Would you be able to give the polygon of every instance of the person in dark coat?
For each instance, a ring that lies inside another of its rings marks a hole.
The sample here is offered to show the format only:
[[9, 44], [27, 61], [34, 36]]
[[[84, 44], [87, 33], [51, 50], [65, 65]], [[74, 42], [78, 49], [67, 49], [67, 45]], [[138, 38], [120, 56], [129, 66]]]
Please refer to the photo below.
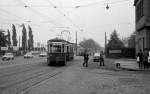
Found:
[[139, 56], [139, 68], [142, 68], [143, 64], [143, 53], [141, 49], [140, 49], [137, 55], [138, 58]]
[[88, 53], [86, 49], [84, 53], [84, 58], [83, 67], [88, 67], [89, 54]]
[[147, 50], [144, 50], [143, 57], [143, 63], [144, 69], [147, 68], [148, 68], [148, 57], [149, 55]]
[[101, 52], [100, 55], [100, 65], [98, 66], [104, 66], [104, 58]]

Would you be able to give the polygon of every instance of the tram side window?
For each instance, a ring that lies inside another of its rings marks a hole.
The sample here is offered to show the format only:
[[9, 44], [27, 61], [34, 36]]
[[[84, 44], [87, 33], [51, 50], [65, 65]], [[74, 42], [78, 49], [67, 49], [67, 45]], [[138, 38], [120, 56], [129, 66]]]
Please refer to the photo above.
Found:
[[71, 52], [73, 52], [73, 47], [71, 47]]
[[67, 46], [63, 44], [63, 52], [65, 52], [66, 54], [67, 50]]
[[52, 52], [52, 48], [51, 50], [52, 47], [52, 44], [49, 44], [48, 47], [48, 52]]
[[69, 46], [67, 46], [67, 52], [69, 52]]
[[48, 52], [50, 52], [50, 45], [48, 45]]
[[62, 52], [65, 52], [65, 45], [63, 43], [62, 48]]

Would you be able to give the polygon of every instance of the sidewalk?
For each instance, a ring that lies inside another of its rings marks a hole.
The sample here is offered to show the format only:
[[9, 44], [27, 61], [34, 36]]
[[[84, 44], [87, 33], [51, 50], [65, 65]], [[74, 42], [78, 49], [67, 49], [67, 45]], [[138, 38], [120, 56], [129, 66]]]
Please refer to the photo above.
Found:
[[146, 69], [142, 68], [143, 69], [139, 69], [139, 66], [137, 62], [136, 63], [136, 59], [119, 59], [115, 61], [115, 65], [116, 63], [120, 63], [120, 68], [125, 70], [132, 71], [150, 71], [150, 68]]

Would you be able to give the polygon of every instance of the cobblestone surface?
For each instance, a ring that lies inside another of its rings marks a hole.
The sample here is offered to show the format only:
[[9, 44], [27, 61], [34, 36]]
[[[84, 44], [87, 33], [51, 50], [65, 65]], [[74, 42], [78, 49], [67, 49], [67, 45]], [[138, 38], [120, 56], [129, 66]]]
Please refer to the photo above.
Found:
[[129, 72], [123, 71], [118, 71], [110, 70], [110, 69], [106, 67], [108, 66], [101, 68], [94, 63], [89, 64], [89, 66], [88, 68], [82, 67], [82, 59], [80, 59], [70, 66], [67, 66], [67, 67], [64, 72], [49, 79], [24, 91], [19, 94], [149, 94], [150, 90], [150, 82], [149, 80], [150, 76], [146, 73]]

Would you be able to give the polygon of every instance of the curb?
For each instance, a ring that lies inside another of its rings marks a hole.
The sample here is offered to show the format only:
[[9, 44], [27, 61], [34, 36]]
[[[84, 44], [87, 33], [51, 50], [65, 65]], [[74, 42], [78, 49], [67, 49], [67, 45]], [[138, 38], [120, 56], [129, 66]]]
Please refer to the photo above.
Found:
[[[116, 68], [120, 68], [120, 69], [130, 71], [149, 71], [150, 73], [150, 68], [148, 69], [136, 69], [138, 68], [134, 69], [136, 68], [131, 68], [123, 67], [120, 62], [115, 62]], [[117, 64], [119, 64], [119, 66], [117, 67]]]
[[120, 66], [120, 69], [130, 71], [149, 71], [150, 73], [150, 70], [148, 69], [137, 69], [125, 68]]

